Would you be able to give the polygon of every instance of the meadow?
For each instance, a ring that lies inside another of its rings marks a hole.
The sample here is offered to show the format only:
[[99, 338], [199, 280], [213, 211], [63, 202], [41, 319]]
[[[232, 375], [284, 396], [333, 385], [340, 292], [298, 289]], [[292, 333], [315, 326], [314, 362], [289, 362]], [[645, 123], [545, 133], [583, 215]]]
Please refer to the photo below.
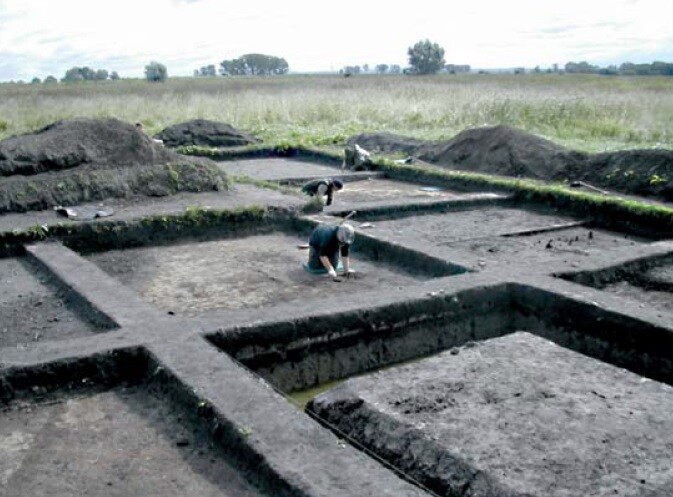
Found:
[[467, 128], [486, 125], [506, 124], [537, 134], [569, 147], [590, 152], [636, 148], [673, 148], [673, 78], [551, 74], [506, 75], [486, 74], [453, 75], [444, 74], [429, 77], [362, 75], [346, 78], [336, 75], [291, 75], [272, 77], [171, 78], [166, 83], [150, 83], [143, 80], [130, 80], [49, 84], [0, 83], [0, 139], [35, 130], [56, 120], [77, 117], [114, 117], [131, 122], [142, 121], [148, 133], [155, 133], [169, 125], [196, 118], [204, 118], [226, 122], [274, 144], [286, 142], [311, 146], [341, 145], [351, 135], [363, 132], [389, 132], [425, 139], [447, 139]]

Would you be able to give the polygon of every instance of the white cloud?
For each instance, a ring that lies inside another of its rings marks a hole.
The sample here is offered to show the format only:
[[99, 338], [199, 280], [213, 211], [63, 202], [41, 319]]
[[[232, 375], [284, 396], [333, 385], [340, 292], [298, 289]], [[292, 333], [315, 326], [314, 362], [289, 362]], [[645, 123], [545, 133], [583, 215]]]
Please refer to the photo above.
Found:
[[473, 67], [496, 67], [546, 65], [580, 59], [598, 63], [620, 59], [621, 54], [639, 54], [647, 60], [647, 53], [670, 53], [673, 48], [673, 36], [668, 28], [667, 0], [577, 0], [553, 1], [516, 0], [501, 2], [484, 0], [456, 3], [422, 0], [406, 3], [343, 0], [337, 4], [326, 4], [308, 0], [224, 2], [220, 0], [117, 0], [113, 2], [72, 0], [0, 0], [0, 79], [42, 77], [50, 73], [60, 76], [72, 65], [88, 65], [117, 71], [124, 76], [141, 76], [145, 64], [152, 60], [159, 60], [168, 66], [169, 74], [190, 74], [192, 69], [246, 53], [259, 52], [285, 57], [294, 71], [337, 69], [347, 64], [406, 63], [406, 48], [420, 39], [428, 38], [445, 47], [447, 62], [470, 63]]

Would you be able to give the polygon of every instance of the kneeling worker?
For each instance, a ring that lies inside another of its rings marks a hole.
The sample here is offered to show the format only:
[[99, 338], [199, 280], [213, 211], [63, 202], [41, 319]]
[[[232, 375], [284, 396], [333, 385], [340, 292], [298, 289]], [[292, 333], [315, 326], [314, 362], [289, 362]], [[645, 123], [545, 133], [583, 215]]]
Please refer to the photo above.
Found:
[[309, 272], [318, 274], [322, 273], [326, 273], [335, 280], [338, 280], [337, 271], [341, 269], [346, 277], [349, 277], [355, 273], [350, 267], [349, 260], [349, 247], [353, 243], [355, 235], [353, 227], [347, 223], [337, 226], [320, 225], [312, 233], [309, 240], [309, 257], [306, 267]]
[[318, 180], [314, 180], [307, 183], [302, 187], [302, 192], [311, 196], [318, 196], [321, 198], [326, 197], [323, 203], [328, 206], [332, 204], [333, 198], [333, 194], [335, 191], [339, 191], [343, 189], [343, 183], [337, 179], [320, 179]]

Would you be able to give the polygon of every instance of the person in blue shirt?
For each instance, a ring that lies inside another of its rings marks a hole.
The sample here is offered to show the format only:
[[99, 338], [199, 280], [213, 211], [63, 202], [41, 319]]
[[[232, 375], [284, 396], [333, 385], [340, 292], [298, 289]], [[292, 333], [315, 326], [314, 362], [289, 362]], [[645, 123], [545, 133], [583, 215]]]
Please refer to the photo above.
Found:
[[309, 253], [308, 262], [306, 266], [309, 271], [313, 273], [325, 273], [334, 279], [338, 278], [337, 271], [342, 269], [344, 276], [351, 277], [355, 273], [350, 266], [349, 249], [355, 238], [355, 232], [351, 225], [345, 223], [337, 226], [323, 225], [318, 226], [311, 234], [309, 241]]

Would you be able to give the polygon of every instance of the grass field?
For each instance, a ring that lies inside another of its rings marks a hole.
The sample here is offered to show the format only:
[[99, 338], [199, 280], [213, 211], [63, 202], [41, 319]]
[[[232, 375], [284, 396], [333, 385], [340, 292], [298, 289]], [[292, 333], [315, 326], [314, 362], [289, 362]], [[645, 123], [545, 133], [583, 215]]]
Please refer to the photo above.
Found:
[[174, 78], [163, 84], [153, 84], [140, 80], [131, 80], [44, 85], [18, 84], [0, 84], [0, 139], [37, 129], [56, 120], [78, 116], [114, 117], [131, 122], [142, 121], [149, 133], [157, 132], [169, 125], [195, 118], [205, 118], [227, 122], [272, 143], [287, 141], [313, 146], [340, 144], [349, 136], [362, 132], [384, 131], [427, 139], [447, 139], [466, 128], [485, 125], [506, 124], [543, 136], [563, 145], [591, 152], [632, 148], [673, 147], [673, 77], [618, 77], [543, 74], [539, 75], [442, 75], [427, 77], [362, 75], [353, 77], [292, 75], [276, 77], [196, 78]]

